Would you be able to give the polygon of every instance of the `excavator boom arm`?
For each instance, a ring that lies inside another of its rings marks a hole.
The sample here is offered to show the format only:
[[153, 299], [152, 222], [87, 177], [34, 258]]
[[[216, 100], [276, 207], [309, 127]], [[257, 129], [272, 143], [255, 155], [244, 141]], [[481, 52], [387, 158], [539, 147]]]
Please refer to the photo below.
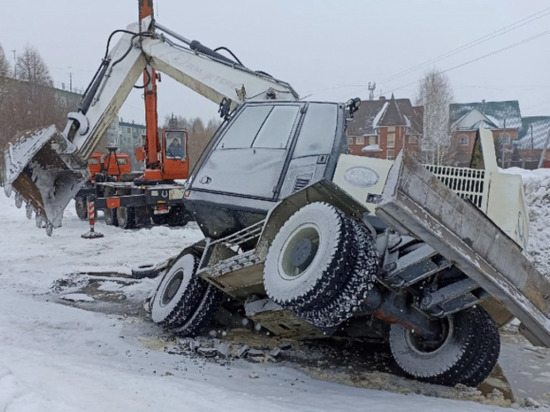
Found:
[[[4, 150], [5, 176], [4, 188], [8, 196], [13, 189], [19, 198], [26, 201], [28, 206], [35, 211], [41, 222], [50, 230], [61, 225], [63, 211], [74, 195], [89, 177], [86, 163], [141, 75], [151, 68], [164, 73], [216, 103], [220, 103], [225, 97], [232, 107], [241, 101], [271, 99], [298, 100], [299, 96], [288, 83], [276, 79], [262, 72], [255, 72], [201, 45], [197, 41], [190, 42], [163, 27], [164, 34], [157, 32], [150, 14], [140, 22], [130, 25], [102, 62], [100, 68], [82, 99], [78, 112], [68, 113], [68, 122], [62, 133], [53, 126], [25, 133], [12, 139]], [[140, 33], [140, 27], [149, 29]], [[172, 36], [175, 40], [168, 39], [167, 35]], [[151, 76], [149, 82], [155, 82]]]

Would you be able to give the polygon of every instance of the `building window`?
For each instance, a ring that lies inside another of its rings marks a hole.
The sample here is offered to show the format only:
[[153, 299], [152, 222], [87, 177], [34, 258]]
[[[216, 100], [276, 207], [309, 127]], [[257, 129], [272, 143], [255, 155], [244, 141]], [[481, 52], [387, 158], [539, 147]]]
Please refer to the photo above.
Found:
[[348, 137], [347, 140], [348, 145], [353, 145], [354, 143], [353, 137]]
[[460, 146], [469, 146], [470, 142], [469, 136], [465, 135], [462, 135], [458, 136], [458, 142]]
[[369, 144], [372, 145], [376, 145], [377, 143], [377, 137], [375, 136], [370, 136], [369, 139]]
[[394, 126], [389, 126], [387, 129], [388, 133], [395, 133], [396, 129], [396, 127]]
[[395, 133], [388, 133], [387, 136], [387, 148], [394, 148], [395, 146]]
[[388, 149], [387, 152], [387, 159], [390, 160], [394, 160], [395, 158], [395, 150], [393, 149]]
[[507, 133], [502, 133], [499, 137], [501, 144], [506, 145], [510, 145], [511, 143], [511, 136]]
[[357, 145], [364, 145], [364, 137], [360, 136], [362, 137], [356, 137], [355, 140]]

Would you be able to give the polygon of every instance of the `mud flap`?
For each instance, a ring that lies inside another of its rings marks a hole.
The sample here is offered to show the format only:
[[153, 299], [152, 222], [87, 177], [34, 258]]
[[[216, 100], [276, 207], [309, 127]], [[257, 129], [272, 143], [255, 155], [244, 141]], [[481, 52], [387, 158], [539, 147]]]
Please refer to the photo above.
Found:
[[63, 211], [70, 201], [90, 176], [85, 161], [75, 154], [74, 145], [70, 142], [53, 125], [45, 128], [28, 131], [9, 142], [4, 149], [4, 165], [5, 169], [4, 178], [4, 189], [8, 197], [12, 190], [21, 197], [46, 221], [46, 226], [57, 227], [61, 226]]
[[550, 346], [550, 279], [538, 272], [522, 253], [518, 245], [474, 205], [460, 198], [419, 163], [410, 156], [400, 153], [389, 173], [380, 204], [376, 207], [376, 214], [388, 224], [400, 232], [410, 234], [426, 242], [454, 264], [500, 302], [522, 322], [525, 336], [535, 345]]

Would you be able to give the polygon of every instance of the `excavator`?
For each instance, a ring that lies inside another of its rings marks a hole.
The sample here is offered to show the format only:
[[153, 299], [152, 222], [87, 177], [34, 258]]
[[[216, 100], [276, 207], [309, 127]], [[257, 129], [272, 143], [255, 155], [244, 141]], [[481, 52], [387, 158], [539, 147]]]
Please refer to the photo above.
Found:
[[[151, 9], [141, 3], [141, 21], [125, 29], [121, 39], [105, 56], [76, 113], [70, 113], [65, 131], [59, 132], [52, 126], [20, 135], [5, 149], [6, 177], [5, 188], [17, 192], [16, 202], [26, 201], [48, 233], [61, 224], [63, 209], [87, 177], [86, 160], [141, 74], [147, 88], [153, 88], [157, 69], [219, 104], [224, 121], [201, 155], [179, 199], [191, 213], [205, 237], [158, 267], [159, 281], [147, 301], [152, 320], [178, 336], [193, 336], [201, 332], [221, 304], [237, 310], [274, 334], [295, 339], [326, 338], [332, 336], [378, 339], [388, 342], [396, 364], [410, 377], [438, 384], [476, 386], [489, 376], [501, 352], [498, 328], [515, 317], [520, 320], [520, 331], [533, 345], [550, 346], [550, 277], [539, 272], [522, 253], [528, 238], [528, 219], [521, 177], [498, 172], [491, 131], [480, 129], [469, 168], [423, 165], [403, 151], [392, 161], [347, 154], [346, 123], [358, 109], [359, 98], [345, 102], [303, 101], [288, 83], [249, 69], [211, 49], [182, 37], [154, 21]], [[150, 165], [152, 177], [162, 177], [162, 170], [152, 161]]]

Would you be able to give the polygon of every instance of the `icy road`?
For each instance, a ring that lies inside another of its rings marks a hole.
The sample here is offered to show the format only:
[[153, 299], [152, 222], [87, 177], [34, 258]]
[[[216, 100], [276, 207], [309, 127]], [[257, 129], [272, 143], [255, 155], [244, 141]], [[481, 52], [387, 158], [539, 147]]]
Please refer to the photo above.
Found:
[[[499, 410], [498, 406], [465, 400], [427, 396], [439, 390], [417, 390], [412, 381], [400, 380], [402, 387], [391, 391], [359, 388], [330, 381], [330, 374], [322, 374], [328, 381], [317, 379], [286, 363], [254, 363], [238, 359], [220, 362], [168, 351], [165, 332], [151, 323], [143, 313], [140, 304], [154, 285], [154, 281], [127, 282], [117, 277], [102, 283], [89, 293], [78, 284], [95, 273], [129, 274], [134, 266], [161, 261], [177, 253], [182, 247], [199, 239], [201, 235], [193, 224], [186, 228], [175, 229], [164, 227], [126, 231], [106, 226], [100, 220], [96, 228], [106, 236], [102, 239], [84, 240], [79, 236], [88, 230], [87, 224], [77, 219], [71, 204], [66, 211], [63, 226], [49, 238], [26, 219], [24, 210], [16, 209], [13, 200], [0, 195], [0, 410], [15, 411], [153, 411], [157, 410], [202, 411], [236, 410], [251, 411], [354, 411], [362, 410], [457, 411], [476, 411]], [[521, 408], [532, 403], [524, 398], [534, 397], [541, 411], [550, 407], [550, 352], [533, 348], [513, 334], [505, 342], [500, 362], [517, 398], [512, 407]], [[533, 230], [533, 243], [529, 246], [540, 266], [548, 265], [549, 195], [550, 174], [528, 178], [535, 194], [532, 208], [543, 226]], [[114, 310], [96, 297], [103, 292], [107, 295], [117, 290], [127, 310]], [[75, 306], [69, 300], [88, 301]]]

